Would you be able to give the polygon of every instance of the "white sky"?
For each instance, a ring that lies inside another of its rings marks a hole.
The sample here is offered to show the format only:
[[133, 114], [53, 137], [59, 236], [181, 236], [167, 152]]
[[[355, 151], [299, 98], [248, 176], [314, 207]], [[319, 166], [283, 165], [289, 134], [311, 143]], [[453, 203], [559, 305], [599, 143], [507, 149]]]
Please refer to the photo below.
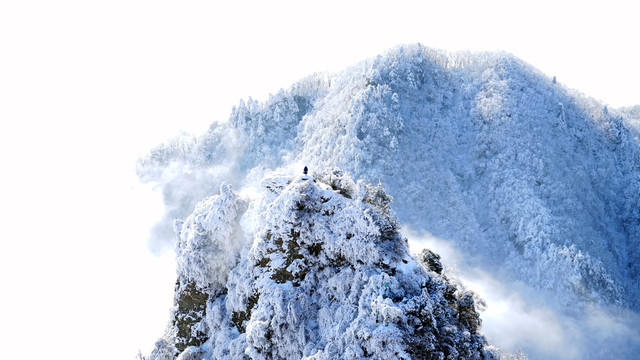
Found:
[[71, 359], [132, 359], [139, 349], [147, 353], [166, 325], [174, 281], [171, 254], [157, 258], [145, 248], [147, 230], [161, 212], [159, 195], [138, 184], [132, 171], [137, 156], [182, 129], [201, 132], [214, 120], [226, 119], [232, 106], [248, 96], [261, 99], [316, 71], [336, 71], [402, 43], [420, 42], [427, 46], [455, 50], [503, 50], [513, 53], [563, 83], [616, 107], [640, 103], [640, 59], [638, 9], [633, 1], [436, 1], [355, 2], [335, 1], [239, 1], [227, 6], [209, 1], [34, 1], [0, 1], [0, 359], [65, 357]]

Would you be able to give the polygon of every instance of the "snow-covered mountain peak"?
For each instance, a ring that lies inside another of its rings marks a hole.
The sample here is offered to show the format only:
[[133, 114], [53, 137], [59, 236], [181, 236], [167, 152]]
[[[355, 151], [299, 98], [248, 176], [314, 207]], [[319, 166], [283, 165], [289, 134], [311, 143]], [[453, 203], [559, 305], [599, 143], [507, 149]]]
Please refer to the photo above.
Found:
[[[479, 332], [479, 317], [474, 304], [474, 294], [460, 289], [440, 275], [437, 256], [424, 256], [424, 264], [410, 256], [407, 243], [398, 232], [394, 218], [387, 214], [389, 198], [380, 187], [354, 183], [339, 171], [332, 171], [323, 180], [306, 175], [293, 178], [281, 174], [263, 179], [261, 196], [247, 207], [228, 186], [222, 186], [220, 195], [204, 199], [184, 222], [178, 222], [178, 281], [171, 322], [164, 337], [157, 343], [151, 359], [204, 359], [339, 359], [382, 358], [386, 359], [445, 358], [492, 359], [495, 355]], [[243, 232], [244, 238], [251, 240], [244, 246], [237, 235], [238, 225], [248, 221], [260, 223], [255, 233]], [[360, 187], [359, 197], [349, 198], [351, 189], [337, 188], [336, 183]]]
[[[260, 179], [271, 170], [291, 175], [291, 168], [328, 169], [322, 174], [314, 174], [315, 184], [304, 177], [269, 174], [258, 197], [241, 216], [238, 229], [228, 230], [245, 239], [234, 243], [239, 247], [260, 242], [246, 234], [257, 234], [271, 223], [275, 232], [286, 224], [269, 216], [289, 216], [269, 212], [268, 206], [294, 205], [299, 197], [312, 199], [313, 208], [327, 208], [321, 200], [325, 184], [348, 199], [335, 202], [341, 217], [350, 214], [367, 223], [355, 209], [367, 204], [365, 183], [382, 185], [384, 196], [369, 196], [379, 210], [367, 213], [377, 221], [390, 218], [386, 228], [395, 230], [396, 222], [417, 233], [427, 233], [452, 245], [462, 254], [460, 267], [477, 267], [508, 284], [524, 283], [549, 306], [578, 319], [591, 309], [640, 309], [640, 149], [637, 107], [614, 109], [562, 85], [562, 80], [545, 75], [508, 53], [443, 52], [418, 45], [401, 46], [335, 74], [314, 74], [261, 102], [249, 99], [233, 109], [228, 121], [216, 122], [201, 136], [177, 138], [155, 149], [138, 163], [141, 179], [161, 184], [167, 207], [165, 217], [154, 230], [153, 245], [173, 247], [172, 220], [192, 214], [199, 200], [217, 192], [221, 183], [227, 182], [243, 193], [260, 187]], [[345, 232], [328, 224], [319, 227], [328, 231]], [[332, 169], [336, 167], [349, 174], [353, 180]], [[388, 204], [393, 196], [393, 212]]]

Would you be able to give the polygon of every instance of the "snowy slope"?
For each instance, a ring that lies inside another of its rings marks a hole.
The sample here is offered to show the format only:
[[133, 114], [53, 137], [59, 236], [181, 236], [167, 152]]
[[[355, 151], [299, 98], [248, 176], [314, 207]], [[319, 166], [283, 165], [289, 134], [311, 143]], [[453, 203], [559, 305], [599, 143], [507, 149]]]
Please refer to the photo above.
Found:
[[168, 225], [173, 217], [184, 217], [203, 196], [214, 192], [223, 180], [242, 188], [265, 169], [309, 166], [313, 169], [329, 169], [336, 165], [356, 178], [374, 183], [380, 181], [395, 200], [394, 206], [400, 222], [414, 229], [454, 242], [471, 260], [493, 272], [524, 281], [551, 296], [569, 311], [585, 303], [614, 304], [639, 310], [640, 280], [640, 159], [634, 107], [617, 111], [570, 90], [508, 54], [445, 53], [418, 46], [403, 46], [334, 75], [316, 74], [275, 95], [262, 104], [251, 99], [234, 108], [228, 122], [214, 122], [208, 132], [197, 138], [178, 138], [157, 148], [139, 164], [142, 179], [162, 183], [168, 208], [167, 219], [158, 227], [157, 238], [173, 239]]
[[400, 236], [389, 204], [390, 200], [382, 188], [353, 182], [338, 170], [319, 177], [303, 176], [294, 178], [272, 173], [262, 181], [260, 195], [249, 201], [234, 193], [229, 185], [222, 185], [220, 194], [204, 199], [187, 218], [176, 222], [178, 276], [175, 305], [167, 332], [157, 345], [150, 359], [190, 359], [363, 359], [442, 359], [446, 358], [493, 359], [496, 355], [479, 333], [480, 320], [475, 308], [474, 294], [456, 286], [441, 275], [442, 269], [438, 256], [428, 251], [423, 252], [420, 263], [409, 255], [407, 241]]

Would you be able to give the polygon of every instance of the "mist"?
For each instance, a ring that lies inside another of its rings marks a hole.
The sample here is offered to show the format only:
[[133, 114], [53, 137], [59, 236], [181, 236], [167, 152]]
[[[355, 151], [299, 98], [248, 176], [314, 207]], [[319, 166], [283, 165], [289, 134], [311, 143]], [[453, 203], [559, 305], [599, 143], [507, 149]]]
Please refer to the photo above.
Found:
[[198, 167], [188, 164], [175, 162], [163, 170], [160, 180], [151, 182], [154, 188], [161, 191], [164, 207], [163, 215], [151, 228], [147, 243], [150, 250], [157, 255], [173, 249], [175, 242], [175, 233], [173, 229], [174, 219], [183, 218], [193, 210], [196, 204], [204, 198], [215, 194], [228, 173], [228, 168], [219, 167], [214, 169], [202, 167]]
[[222, 125], [215, 127], [215, 131], [210, 131], [198, 136], [183, 133], [157, 146], [138, 159], [136, 171], [140, 181], [148, 184], [161, 193], [164, 206], [163, 216], [151, 227], [147, 243], [151, 252], [157, 255], [173, 250], [175, 242], [175, 233], [173, 229], [174, 220], [183, 218], [194, 210], [196, 204], [204, 198], [216, 194], [223, 182], [239, 188], [245, 176], [239, 169], [238, 160], [246, 144], [239, 140], [236, 131]]
[[489, 273], [482, 269], [489, 266], [479, 264], [470, 265], [465, 256], [451, 242], [437, 238], [425, 232], [419, 233], [412, 230], [406, 225], [402, 227], [402, 234], [407, 236], [412, 253], [417, 253], [426, 247], [441, 255], [446, 275], [458, 278], [464, 287], [477, 293], [484, 301], [485, 306], [481, 307], [482, 332], [491, 344], [512, 353], [522, 351], [531, 359], [557, 359], [561, 360], [610, 358], [615, 359], [635, 359], [640, 349], [640, 314], [620, 307], [586, 304], [578, 312], [578, 316], [572, 315], [554, 305], [552, 296], [544, 291], [535, 289], [519, 281], [509, 280], [507, 276]]

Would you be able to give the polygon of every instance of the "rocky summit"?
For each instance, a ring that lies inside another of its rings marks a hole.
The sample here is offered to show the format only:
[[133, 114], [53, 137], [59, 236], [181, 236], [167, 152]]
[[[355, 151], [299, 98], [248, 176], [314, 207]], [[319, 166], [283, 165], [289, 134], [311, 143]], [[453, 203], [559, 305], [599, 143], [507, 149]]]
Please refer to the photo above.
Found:
[[294, 177], [272, 174], [263, 179], [258, 197], [248, 201], [232, 191], [230, 185], [223, 185], [220, 194], [204, 199], [185, 220], [176, 222], [178, 277], [171, 319], [164, 337], [158, 341], [150, 358], [155, 360], [190, 359], [492, 359], [498, 358], [480, 332], [480, 318], [475, 305], [477, 295], [460, 287], [442, 275], [443, 268], [437, 255], [426, 249], [418, 258], [410, 256], [407, 241], [400, 234], [390, 205], [391, 199], [381, 187], [352, 181], [338, 169], [327, 173]]

